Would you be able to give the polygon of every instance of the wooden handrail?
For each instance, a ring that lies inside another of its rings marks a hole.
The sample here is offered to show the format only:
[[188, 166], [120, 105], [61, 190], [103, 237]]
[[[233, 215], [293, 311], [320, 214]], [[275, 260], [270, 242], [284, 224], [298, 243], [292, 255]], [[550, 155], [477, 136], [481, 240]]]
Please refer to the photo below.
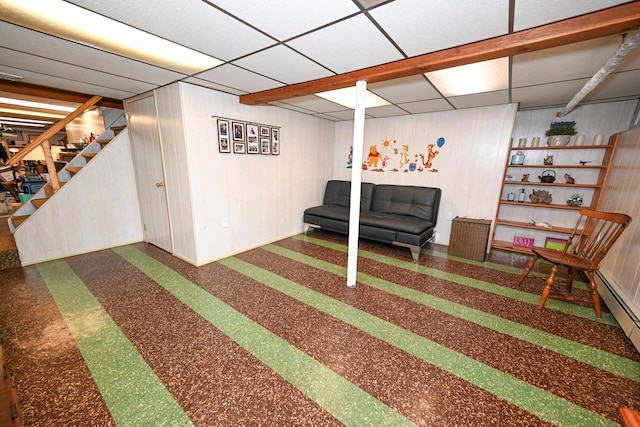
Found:
[[65, 127], [69, 123], [101, 100], [102, 96], [93, 96], [64, 118], [52, 125], [52, 126], [13, 156], [7, 160], [7, 164], [14, 164], [22, 160], [28, 154], [37, 147], [42, 145], [45, 157], [45, 161], [49, 174], [49, 181], [53, 191], [56, 192], [60, 189], [60, 185], [54, 160], [51, 153], [51, 146], [48, 140], [54, 135]]
[[66, 117], [55, 123], [39, 136], [13, 156], [7, 160], [7, 164], [13, 164], [19, 162], [28, 154], [32, 151], [65, 127], [69, 123], [95, 104], [103, 98], [100, 96], [93, 96]]

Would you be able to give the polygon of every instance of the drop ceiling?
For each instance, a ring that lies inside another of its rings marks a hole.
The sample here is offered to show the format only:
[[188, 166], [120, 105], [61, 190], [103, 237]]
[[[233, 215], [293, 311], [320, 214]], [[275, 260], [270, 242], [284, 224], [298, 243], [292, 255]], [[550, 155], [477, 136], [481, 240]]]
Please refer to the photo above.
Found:
[[[0, 0], [0, 72], [22, 76], [21, 83], [122, 100], [178, 81], [182, 81], [237, 95], [246, 95], [330, 77], [502, 36], [622, 5], [638, 6], [639, 1], [629, 2], [609, 0], [567, 0], [561, 3], [550, 0], [393, 0], [389, 1], [363, 0], [163, 0], [129, 1], [73, 0], [68, 2], [224, 61], [223, 65], [191, 75], [141, 62], [11, 23], [4, 17]], [[609, 59], [623, 40], [624, 34], [613, 35], [507, 57], [508, 86], [503, 89], [474, 94], [447, 97], [423, 74], [369, 84], [367, 88], [391, 104], [366, 110], [369, 118], [397, 116], [518, 102], [521, 109], [561, 107], [567, 104], [582, 87]], [[640, 48], [636, 50], [582, 102], [598, 102], [640, 98]], [[270, 101], [272, 105], [335, 121], [353, 119], [353, 111], [313, 94]], [[21, 86], [0, 81], [0, 97]]]

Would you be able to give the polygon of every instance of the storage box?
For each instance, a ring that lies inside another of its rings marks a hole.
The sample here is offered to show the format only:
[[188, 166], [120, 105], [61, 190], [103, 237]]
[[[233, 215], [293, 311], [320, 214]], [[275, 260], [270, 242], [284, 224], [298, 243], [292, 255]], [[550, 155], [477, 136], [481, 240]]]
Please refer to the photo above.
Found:
[[452, 222], [451, 232], [448, 251], [449, 255], [457, 256], [484, 262], [486, 256], [490, 232], [491, 220], [474, 219], [461, 217], [455, 217]]
[[522, 248], [526, 248], [530, 249], [533, 248], [534, 242], [534, 238], [525, 237], [523, 236], [519, 236], [515, 235], [513, 241], [513, 246], [516, 247]]
[[555, 249], [558, 250], [563, 251], [567, 242], [567, 240], [558, 238], [547, 237], [545, 240], [545, 248]]

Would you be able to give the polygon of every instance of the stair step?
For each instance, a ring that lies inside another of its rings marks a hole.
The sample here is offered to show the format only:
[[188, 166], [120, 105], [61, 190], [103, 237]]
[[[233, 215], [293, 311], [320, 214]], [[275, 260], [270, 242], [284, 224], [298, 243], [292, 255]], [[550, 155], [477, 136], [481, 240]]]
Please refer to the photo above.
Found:
[[29, 216], [15, 216], [15, 215], [11, 217], [12, 225], [13, 223], [14, 228], [16, 228], [29, 218]]
[[83, 153], [82, 156], [88, 161], [94, 158], [97, 154], [98, 153]]
[[110, 128], [114, 131], [115, 135], [117, 135], [127, 126], [113, 126]]
[[66, 167], [66, 169], [72, 176], [79, 172], [82, 168], [83, 167]]
[[110, 139], [98, 139], [97, 141], [101, 146], [103, 148], [112, 140]]
[[49, 198], [33, 199], [34, 198], [30, 199], [31, 204], [37, 209], [43, 205], [48, 199]]

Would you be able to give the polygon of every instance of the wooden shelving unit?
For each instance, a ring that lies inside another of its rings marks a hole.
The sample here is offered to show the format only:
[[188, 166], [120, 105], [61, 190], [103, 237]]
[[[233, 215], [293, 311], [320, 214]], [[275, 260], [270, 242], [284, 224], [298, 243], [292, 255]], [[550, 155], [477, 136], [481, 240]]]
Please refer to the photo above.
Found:
[[[530, 249], [513, 246], [514, 235], [534, 238], [534, 246], [544, 246], [546, 237], [566, 237], [571, 231], [583, 207], [598, 209], [619, 135], [615, 134], [610, 137], [607, 145], [597, 145], [550, 147], [545, 145], [536, 147], [510, 147], [504, 170], [502, 189], [492, 237], [492, 248], [500, 249], [523, 253], [531, 253]], [[529, 198], [530, 193], [537, 189], [547, 190], [552, 196], [553, 200], [551, 204], [539, 203], [532, 203]], [[583, 206], [578, 207], [566, 205], [566, 196], [571, 193], [585, 193]], [[556, 180], [552, 183], [541, 183], [539, 178], [547, 169], [555, 172]], [[524, 152], [525, 156], [525, 164], [511, 164], [511, 155], [518, 151]], [[551, 153], [559, 162], [551, 165], [544, 164], [542, 159]], [[575, 184], [565, 183], [564, 173], [579, 176]], [[527, 195], [526, 202], [517, 202], [518, 193], [524, 188]], [[523, 182], [518, 177], [529, 173], [529, 182]], [[507, 200], [508, 193], [515, 193], [516, 201]], [[549, 224], [551, 228], [530, 224], [532, 222]]]

